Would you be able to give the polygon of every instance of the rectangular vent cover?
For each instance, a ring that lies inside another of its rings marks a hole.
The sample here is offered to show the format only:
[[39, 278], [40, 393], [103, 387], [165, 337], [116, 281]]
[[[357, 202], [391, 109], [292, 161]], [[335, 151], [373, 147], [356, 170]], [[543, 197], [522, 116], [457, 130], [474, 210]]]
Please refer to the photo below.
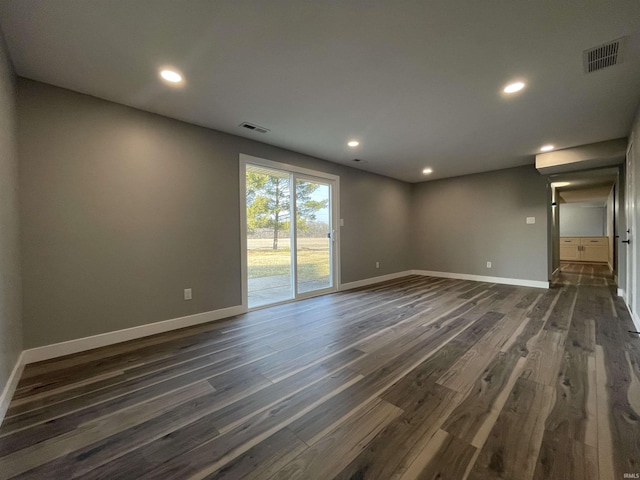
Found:
[[583, 53], [583, 64], [585, 73], [590, 73], [622, 63], [622, 59], [624, 42], [625, 37], [612, 41], [597, 47], [586, 50]]
[[247, 129], [250, 130], [261, 133], [266, 133], [270, 131], [269, 129], [253, 124], [246, 122], [242, 122], [239, 126]]

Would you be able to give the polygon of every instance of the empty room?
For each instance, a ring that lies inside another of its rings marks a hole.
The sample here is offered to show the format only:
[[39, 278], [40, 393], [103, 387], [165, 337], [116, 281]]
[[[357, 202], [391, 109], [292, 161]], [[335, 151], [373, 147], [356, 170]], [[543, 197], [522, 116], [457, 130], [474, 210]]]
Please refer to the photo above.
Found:
[[0, 0], [0, 479], [288, 479], [613, 480], [640, 477], [640, 247], [640, 4], [637, 0], [517, 1], [84, 0]]

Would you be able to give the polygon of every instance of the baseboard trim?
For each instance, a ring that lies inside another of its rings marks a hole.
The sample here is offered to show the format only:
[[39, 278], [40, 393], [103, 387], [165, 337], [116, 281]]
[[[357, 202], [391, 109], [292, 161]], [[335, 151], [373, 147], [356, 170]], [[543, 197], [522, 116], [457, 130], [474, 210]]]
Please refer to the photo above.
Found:
[[552, 277], [557, 274], [560, 270], [560, 267], [557, 267], [552, 273]]
[[617, 290], [617, 296], [625, 298], [625, 293], [623, 289], [619, 288]]
[[374, 277], [352, 282], [344, 283], [339, 286], [338, 290], [341, 291], [357, 288], [387, 281], [399, 278], [410, 275], [414, 272], [411, 271], [404, 271], [390, 274]]
[[23, 355], [24, 364], [33, 363], [106, 346], [153, 335], [226, 318], [245, 313], [246, 309], [241, 306], [230, 307], [167, 320], [135, 327], [100, 334], [30, 349], [24, 350]]
[[23, 351], [18, 358], [10, 376], [0, 396], [0, 425], [2, 424], [12, 398], [20, 379], [25, 365], [24, 358], [25, 356]]
[[[636, 331], [640, 331], [640, 318], [637, 313], [632, 312], [628, 304], [627, 303], [626, 298], [623, 297], [624, 301], [623, 302], [627, 309], [627, 310], [636, 329]], [[618, 292], [622, 291], [618, 288]]]
[[467, 280], [483, 282], [503, 284], [549, 289], [549, 281], [537, 281], [522, 279], [518, 279], [503, 277], [495, 277], [467, 274], [448, 272], [443, 272], [420, 270], [413, 270], [412, 273], [417, 275], [421, 275], [444, 278], [449, 278]]

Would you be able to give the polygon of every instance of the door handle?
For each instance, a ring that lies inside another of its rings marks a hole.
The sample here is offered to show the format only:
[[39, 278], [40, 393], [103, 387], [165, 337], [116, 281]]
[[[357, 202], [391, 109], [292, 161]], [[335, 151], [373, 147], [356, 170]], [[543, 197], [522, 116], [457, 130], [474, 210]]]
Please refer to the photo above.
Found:
[[622, 243], [630, 244], [630, 240], [622, 240]]

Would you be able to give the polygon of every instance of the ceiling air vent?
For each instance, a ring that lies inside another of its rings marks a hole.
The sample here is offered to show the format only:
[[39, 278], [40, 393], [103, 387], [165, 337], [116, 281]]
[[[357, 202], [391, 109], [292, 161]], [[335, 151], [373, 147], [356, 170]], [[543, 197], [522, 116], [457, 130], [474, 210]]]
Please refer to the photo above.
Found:
[[625, 37], [623, 37], [594, 48], [583, 51], [583, 64], [585, 73], [590, 73], [622, 63], [623, 48]]
[[247, 129], [250, 130], [261, 133], [266, 133], [270, 131], [269, 129], [253, 124], [246, 122], [242, 122], [239, 126]]

